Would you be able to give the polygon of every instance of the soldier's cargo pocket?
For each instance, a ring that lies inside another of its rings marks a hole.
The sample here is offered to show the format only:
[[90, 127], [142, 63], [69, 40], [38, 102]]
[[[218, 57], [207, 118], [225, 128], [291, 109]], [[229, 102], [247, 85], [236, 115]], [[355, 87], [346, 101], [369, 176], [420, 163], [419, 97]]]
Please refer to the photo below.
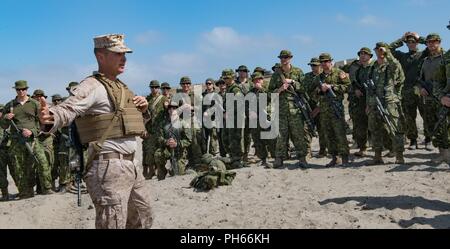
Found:
[[119, 196], [101, 196], [96, 201], [96, 213], [97, 211], [96, 227], [102, 229], [121, 229], [125, 228], [125, 219], [123, 214], [122, 209], [121, 201]]

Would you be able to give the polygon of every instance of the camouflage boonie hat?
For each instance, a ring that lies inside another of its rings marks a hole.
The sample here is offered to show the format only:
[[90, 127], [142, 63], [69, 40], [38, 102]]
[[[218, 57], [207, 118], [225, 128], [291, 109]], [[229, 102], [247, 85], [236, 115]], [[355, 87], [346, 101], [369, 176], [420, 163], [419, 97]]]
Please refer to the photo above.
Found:
[[256, 73], [254, 72], [259, 72], [263, 74], [265, 73], [265, 69], [261, 67], [256, 67], [253, 72]]
[[433, 33], [429, 34], [426, 38], [426, 41], [430, 41], [434, 40], [441, 41], [441, 38], [439, 34], [435, 33]]
[[235, 74], [233, 70], [231, 69], [226, 69], [222, 71], [222, 77], [224, 80], [227, 79], [234, 78]]
[[160, 82], [157, 80], [152, 80], [149, 85], [150, 89], [152, 87], [158, 87], [159, 89], [160, 85]]
[[251, 77], [254, 82], [256, 79], [264, 79], [264, 75], [259, 72], [256, 72], [252, 74]]
[[192, 84], [191, 79], [187, 76], [185, 76], [180, 79], [180, 84]]
[[364, 48], [361, 48], [357, 54], [359, 57], [361, 53], [365, 53], [371, 56], [372, 58], [373, 56], [373, 54], [371, 50], [367, 47], [362, 47]]
[[52, 102], [59, 100], [61, 100], [62, 102], [63, 99], [61, 95], [59, 94], [54, 94], [56, 95], [52, 95]]
[[210, 83], [214, 85], [215, 84], [215, 80], [211, 78], [209, 78], [205, 80], [205, 84]]
[[377, 44], [376, 42], [376, 47], [373, 49], [375, 50], [380, 48], [383, 47], [387, 49], [390, 49], [390, 47], [387, 43], [383, 42], [378, 42]]
[[28, 89], [28, 86], [27, 81], [23, 80], [20, 80], [15, 82], [15, 86], [12, 88], [17, 89], [24, 89], [24, 88]]
[[224, 80], [221, 78], [215, 82], [216, 87], [217, 86], [226, 84], [225, 83]]
[[279, 53], [281, 54], [277, 57], [281, 59], [282, 58], [288, 57], [291, 58], [293, 57], [292, 52], [287, 50], [283, 50]]
[[168, 84], [170, 83], [165, 82], [161, 84], [161, 88], [164, 89], [171, 89], [170, 85]]
[[79, 83], [77, 82], [70, 82], [68, 86], [67, 85], [66, 90], [69, 90], [73, 87], [75, 87], [79, 85]]
[[248, 66], [242, 65], [238, 67], [239, 68], [234, 71], [238, 72], [243, 71], [243, 72], [247, 72], [248, 74], [249, 71], [247, 67]]
[[310, 63], [307, 64], [310, 66], [319, 66], [320, 64], [320, 60], [317, 58], [315, 57], [311, 59]]
[[41, 96], [45, 98], [47, 98], [47, 97], [44, 92], [43, 90], [39, 89], [38, 89], [34, 91], [32, 97]]
[[320, 53], [319, 60], [320, 62], [331, 61], [333, 61], [333, 59], [331, 55], [332, 54], [326, 53], [322, 53], [321, 55]]
[[125, 36], [121, 34], [107, 34], [109, 35], [104, 35], [95, 37], [94, 40], [95, 48], [103, 48], [115, 53], [132, 53], [132, 50], [126, 46], [124, 42], [124, 38]]
[[281, 67], [281, 64], [280, 63], [276, 63], [272, 68], [272, 71], [277, 71], [275, 70]]

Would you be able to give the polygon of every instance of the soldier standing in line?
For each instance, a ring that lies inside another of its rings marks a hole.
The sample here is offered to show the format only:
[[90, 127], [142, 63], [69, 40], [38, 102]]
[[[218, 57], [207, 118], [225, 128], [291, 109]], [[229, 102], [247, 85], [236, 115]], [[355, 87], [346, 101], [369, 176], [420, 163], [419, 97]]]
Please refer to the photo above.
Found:
[[[393, 55], [401, 64], [405, 75], [405, 82], [402, 93], [402, 105], [405, 117], [404, 124], [406, 137], [410, 140], [410, 144], [408, 148], [410, 150], [418, 149], [418, 145], [417, 141], [418, 137], [418, 129], [416, 124], [417, 110], [419, 110], [421, 117], [425, 117], [424, 109], [424, 105], [420, 98], [416, 85], [417, 78], [420, 72], [420, 68], [424, 58], [428, 56], [430, 50], [420, 51], [418, 47], [419, 44], [425, 44], [425, 38], [420, 36], [414, 32], [407, 32], [399, 39], [390, 44], [391, 51]], [[431, 141], [431, 135], [428, 130], [425, 130], [425, 143], [426, 149], [430, 149], [429, 144]], [[397, 49], [401, 47], [406, 44], [408, 48], [408, 52], [403, 52]]]
[[[424, 108], [424, 124], [426, 125], [425, 130], [430, 134], [432, 133], [437, 122], [437, 114], [441, 105], [438, 97], [442, 90], [442, 87], [439, 82], [439, 74], [441, 67], [445, 63], [444, 54], [444, 50], [441, 46], [441, 39], [438, 33], [430, 33], [426, 39], [427, 48], [429, 51], [429, 55], [423, 61], [418, 82], [418, 85], [423, 103], [425, 103]], [[434, 158], [432, 162], [437, 164], [444, 162], [450, 163], [449, 138], [447, 128], [447, 121], [438, 128], [438, 129], [434, 137], [432, 138], [433, 146], [439, 149], [439, 156]]]
[[[382, 154], [383, 142], [386, 138], [385, 133], [389, 134], [388, 138], [392, 143], [392, 147], [396, 157], [396, 164], [404, 164], [405, 162], [403, 155], [404, 149], [404, 135], [401, 120], [402, 116], [401, 99], [401, 93], [405, 77], [400, 63], [394, 58], [389, 49], [389, 45], [383, 42], [379, 42], [374, 49], [378, 58], [373, 64], [370, 70], [369, 79], [373, 81], [373, 86], [369, 86], [367, 97], [367, 111], [369, 119], [369, 129], [371, 133], [372, 145], [375, 152], [374, 160], [372, 164], [383, 164]], [[387, 112], [387, 117], [391, 122], [394, 127], [390, 127], [384, 122], [382, 117], [377, 108], [376, 96]]]
[[279, 69], [274, 67], [275, 72], [272, 76], [269, 86], [269, 92], [279, 94], [280, 111], [279, 116], [279, 136], [277, 140], [275, 162], [273, 166], [276, 168], [282, 168], [288, 152], [289, 139], [293, 142], [297, 153], [298, 167], [303, 168], [307, 167], [306, 157], [308, 153], [308, 142], [305, 137], [304, 119], [299, 108], [297, 108], [294, 102], [294, 94], [296, 93], [303, 94], [307, 92], [303, 81], [304, 75], [301, 69], [293, 66], [291, 63], [293, 56], [291, 52], [283, 49], [278, 57], [281, 60]]
[[149, 119], [148, 103], [144, 97], [135, 95], [117, 76], [125, 71], [126, 59], [125, 53], [133, 52], [124, 43], [124, 36], [117, 34], [101, 36], [94, 38], [95, 47], [94, 52], [100, 69], [88, 77], [71, 93], [75, 94], [60, 104], [50, 108], [46, 105], [45, 100], [41, 99], [42, 109], [40, 113], [41, 122], [45, 124], [53, 124], [52, 132], [75, 121], [82, 144], [90, 144], [88, 158], [85, 171], [85, 181], [96, 210], [96, 228], [104, 229], [139, 228], [151, 228], [153, 219], [149, 199], [149, 195], [142, 172], [134, 160], [134, 155], [138, 146], [136, 138], [144, 132], [143, 118]]
[[[314, 80], [322, 71], [320, 66], [320, 62], [318, 58], [312, 58], [308, 64], [311, 68], [311, 72], [305, 74], [304, 80], [306, 89], [307, 89], [307, 93], [309, 97], [309, 103], [312, 109], [312, 110], [316, 110], [317, 115], [313, 118], [316, 125], [319, 138], [319, 145], [320, 149], [317, 157], [322, 158], [327, 156], [326, 142], [326, 138], [322, 130], [320, 122], [320, 113], [317, 113], [318, 104], [315, 100], [314, 96], [316, 93], [314, 87]], [[307, 139], [309, 140], [310, 145], [312, 138], [309, 133], [305, 133]]]
[[[222, 157], [226, 157], [228, 149], [227, 150], [227, 146], [228, 145], [223, 142], [227, 140], [226, 138], [225, 119], [225, 117], [223, 117], [222, 124], [223, 124], [222, 128], [217, 127], [217, 133], [219, 148], [220, 156]], [[218, 79], [220, 80], [216, 81], [216, 85], [219, 89], [218, 93], [222, 99], [222, 109], [224, 109], [223, 103], [225, 99], [226, 95], [226, 91], [227, 87], [223, 79]], [[217, 123], [220, 120], [216, 120]]]
[[[327, 139], [327, 148], [332, 156], [332, 161], [325, 167], [332, 167], [338, 165], [347, 166], [349, 163], [349, 148], [346, 135], [345, 122], [344, 108], [343, 104], [344, 94], [348, 89], [349, 85], [351, 84], [347, 74], [343, 71], [333, 67], [333, 59], [331, 55], [327, 53], [322, 53], [319, 58], [323, 72], [319, 76], [315, 78], [314, 86], [317, 90], [320, 113], [320, 122], [323, 124], [327, 124], [323, 130]], [[332, 96], [331, 92], [335, 92], [335, 96]]]
[[[15, 89], [17, 94], [16, 98], [7, 103], [3, 111], [3, 116], [0, 122], [2, 128], [10, 130], [11, 138], [11, 144], [9, 152], [13, 177], [16, 181], [16, 185], [19, 191], [19, 198], [24, 199], [34, 197], [35, 175], [37, 171], [41, 187], [37, 190], [42, 194], [53, 194], [51, 180], [51, 170], [48, 164], [43, 147], [38, 140], [38, 136], [40, 132], [39, 116], [40, 103], [31, 98], [27, 95], [28, 87], [28, 81], [20, 80], [15, 83]], [[21, 140], [26, 142], [31, 148], [33, 155], [29, 151], [24, 143], [21, 143]], [[12, 124], [13, 121], [17, 125], [18, 131]]]
[[[204, 147], [203, 151], [207, 154], [216, 155], [218, 151], [217, 130], [214, 120], [214, 116], [210, 118], [213, 120], [212, 128], [207, 128], [203, 126], [202, 131], [204, 135]], [[216, 94], [214, 87], [215, 81], [210, 78], [205, 81], [205, 90], [202, 94], [203, 98], [203, 115], [205, 118], [209, 118], [210, 114], [207, 110], [215, 105], [214, 99]], [[208, 105], [204, 104], [209, 102], [212, 103]]]
[[[10, 172], [12, 168], [10, 163], [9, 162], [9, 157], [8, 153], [10, 144], [10, 136], [9, 131], [0, 127], [0, 187], [2, 195], [2, 197], [0, 201], [6, 201], [10, 200], [10, 197], [8, 189], [7, 170], [8, 166], [10, 170]], [[2, 119], [4, 106], [3, 104], [0, 104], [0, 120]], [[15, 175], [12, 172], [11, 175]]]

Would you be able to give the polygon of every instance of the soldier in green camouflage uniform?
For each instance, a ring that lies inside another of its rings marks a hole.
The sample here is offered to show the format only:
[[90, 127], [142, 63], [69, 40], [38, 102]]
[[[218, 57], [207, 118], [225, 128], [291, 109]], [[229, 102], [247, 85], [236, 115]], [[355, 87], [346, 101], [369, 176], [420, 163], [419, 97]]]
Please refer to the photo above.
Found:
[[[271, 79], [269, 86], [269, 92], [279, 94], [279, 137], [277, 138], [276, 153], [276, 157], [274, 165], [275, 168], [279, 168], [283, 166], [283, 160], [287, 160], [286, 156], [288, 149], [289, 138], [294, 143], [299, 167], [304, 168], [307, 166], [306, 157], [308, 153], [308, 142], [305, 137], [304, 119], [300, 111], [296, 106], [294, 102], [294, 95], [292, 91], [294, 91], [299, 94], [306, 94], [306, 89], [303, 81], [304, 75], [302, 70], [291, 65], [291, 61], [293, 57], [292, 52], [285, 50], [280, 52], [279, 58], [281, 61], [280, 68], [276, 69]], [[284, 76], [285, 80], [282, 79]]]
[[[318, 104], [313, 96], [315, 95], [314, 80], [316, 76], [320, 75], [321, 72], [320, 61], [318, 58], [312, 58], [308, 64], [311, 68], [311, 72], [305, 74], [304, 81], [307, 91], [309, 98], [309, 103], [313, 111], [317, 108]], [[321, 126], [320, 119], [320, 114], [317, 114], [314, 119], [319, 137], [319, 145], [320, 149], [317, 157], [322, 158], [327, 156], [326, 142], [326, 138]], [[306, 137], [310, 141], [309, 144], [311, 143], [311, 137], [309, 133], [305, 133]]]
[[155, 156], [154, 154], [157, 148], [157, 142], [158, 136], [157, 129], [160, 124], [156, 122], [161, 121], [161, 117], [159, 117], [164, 115], [164, 105], [167, 100], [165, 96], [160, 93], [160, 83], [156, 80], [152, 80], [149, 85], [151, 89], [151, 94], [147, 96], [147, 100], [149, 104], [148, 108], [150, 115], [151, 119], [145, 123], [146, 131], [143, 137], [142, 147], [143, 149], [143, 175], [147, 180], [152, 179], [155, 175], [155, 171], [157, 167], [156, 162]]
[[388, 137], [392, 142], [392, 147], [396, 157], [396, 164], [405, 164], [403, 155], [404, 149], [404, 134], [401, 120], [402, 116], [401, 99], [401, 94], [403, 85], [405, 78], [402, 67], [398, 61], [394, 58], [389, 49], [389, 45], [383, 42], [376, 43], [375, 51], [377, 56], [377, 60], [373, 64], [368, 77], [374, 82], [375, 89], [369, 89], [367, 96], [367, 108], [369, 119], [369, 129], [371, 133], [372, 144], [375, 154], [373, 164], [383, 164], [382, 154], [383, 144], [383, 139], [386, 139], [385, 135], [389, 129], [378, 112], [376, 105], [375, 96], [377, 96], [388, 113], [388, 117], [397, 129], [397, 133], [393, 134], [389, 133]]
[[270, 119], [270, 93], [263, 87], [264, 77], [260, 72], [252, 73], [253, 88], [249, 92], [255, 94], [253, 99], [251, 101], [256, 103], [256, 112], [249, 110], [249, 120], [256, 120], [257, 128], [251, 128], [252, 138], [254, 142], [256, 156], [261, 160], [261, 166], [271, 168], [272, 166], [266, 161], [269, 156], [269, 151], [272, 156], [275, 156], [276, 146], [276, 139], [261, 139], [261, 133], [269, 130], [263, 129], [260, 124], [259, 119], [259, 113], [261, 102], [259, 104], [260, 94], [267, 94], [267, 105], [264, 109]]
[[[443, 67], [445, 67], [443, 71], [444, 73], [445, 74], [441, 74], [440, 83], [442, 91], [441, 92], [439, 97], [442, 105], [448, 108], [450, 108], [450, 50], [444, 55], [445, 61]], [[450, 30], [450, 24], [446, 27]]]
[[[223, 127], [219, 128], [218, 126], [217, 131], [218, 141], [220, 156], [222, 157], [226, 157], [228, 152], [226, 144], [223, 142], [227, 140], [226, 136], [225, 121], [225, 117], [223, 117]], [[216, 81], [216, 85], [219, 89], [218, 93], [222, 99], [222, 108], [224, 108], [223, 104], [223, 100], [224, 102], [226, 95], [225, 97], [227, 87], [223, 79], [218, 79], [220, 80]], [[219, 122], [219, 120], [216, 121]]]
[[[53, 191], [56, 191], [55, 182], [58, 178], [58, 168], [55, 164], [54, 138], [54, 134], [46, 134], [41, 132], [38, 136], [38, 140], [42, 145], [44, 149], [49, 168], [51, 169], [52, 182], [51, 182]], [[33, 92], [32, 98], [36, 100], [37, 102], [42, 96], [43, 98], [48, 99], [43, 90], [38, 89]], [[37, 188], [37, 193], [41, 193], [39, 178], [36, 178]], [[44, 130], [42, 126], [41, 124], [41, 130]]]
[[[10, 161], [16, 175], [14, 178], [17, 179], [17, 185], [20, 198], [29, 198], [34, 196], [34, 191], [33, 189], [35, 181], [35, 171], [37, 171], [41, 185], [42, 194], [50, 194], [54, 193], [51, 189], [51, 170], [48, 165], [44, 150], [42, 146], [37, 139], [40, 127], [38, 114], [40, 107], [40, 103], [27, 96], [27, 92], [28, 86], [26, 81], [17, 81], [14, 88], [16, 89], [17, 97], [6, 104], [0, 124], [2, 128], [6, 129], [10, 128], [12, 141], [9, 153], [10, 157]], [[33, 151], [39, 163], [36, 162], [27, 150], [24, 144], [20, 143], [19, 135], [24, 137], [25, 141], [32, 145]], [[20, 131], [15, 130], [12, 126], [10, 120], [14, 121]]]
[[[205, 142], [203, 145], [203, 153], [206, 154], [217, 155], [218, 150], [217, 130], [214, 123], [215, 116], [211, 117], [213, 123], [213, 127], [209, 128], [203, 127], [202, 130]], [[215, 104], [214, 98], [217, 93], [215, 92], [214, 87], [215, 81], [210, 78], [205, 81], [205, 90], [202, 94], [203, 98], [203, 114], [204, 118], [210, 118], [209, 115], [208, 109], [214, 106]], [[205, 104], [207, 99], [211, 104], [207, 105]], [[209, 144], [207, 143], [209, 139]]]
[[369, 48], [365, 47], [358, 52], [359, 59], [350, 65], [349, 71], [350, 79], [352, 83], [349, 89], [349, 110], [353, 123], [353, 138], [358, 147], [359, 151], [355, 153], [355, 156], [360, 157], [365, 157], [367, 148], [366, 145], [368, 141], [368, 117], [366, 111], [366, 92], [363, 84], [368, 81], [371, 67], [371, 59], [373, 54]]
[[[429, 56], [424, 59], [420, 72], [418, 85], [422, 99], [425, 104], [424, 111], [425, 115], [423, 120], [426, 120], [424, 129], [430, 134], [431, 134], [438, 120], [437, 114], [441, 105], [439, 100], [439, 96], [442, 91], [442, 86], [439, 82], [439, 73], [445, 62], [444, 57], [444, 51], [441, 47], [441, 39], [439, 35], [434, 32], [426, 37], [427, 48], [429, 51]], [[450, 162], [449, 141], [447, 127], [448, 125], [446, 121], [438, 129], [433, 140], [433, 146], [439, 149], [439, 156], [433, 159], [433, 163]]]
[[[248, 94], [253, 87], [253, 83], [252, 83], [250, 78], [249, 77], [249, 72], [250, 72], [247, 67], [248, 66], [242, 65], [235, 70], [238, 74], [238, 76], [236, 79], [236, 84], [240, 86], [244, 96]], [[252, 142], [251, 137], [251, 131], [249, 127], [249, 121], [247, 115], [245, 118], [244, 141], [244, 160], [246, 163], [250, 163], [249, 160], [249, 154], [250, 146]]]
[[171, 99], [171, 95], [170, 90], [171, 92], [171, 88], [169, 84], [170, 83], [164, 82], [161, 85], [161, 87], [162, 95], [166, 97], [166, 101], [164, 103], [164, 108], [167, 109], [169, 105]]
[[[424, 51], [419, 51], [418, 44], [425, 44], [425, 38], [418, 35], [417, 33], [408, 32], [403, 35], [403, 37], [390, 44], [392, 54], [401, 63], [405, 76], [405, 82], [402, 93], [402, 105], [405, 117], [404, 124], [406, 137], [410, 140], [410, 144], [408, 148], [410, 150], [418, 149], [418, 145], [417, 141], [418, 135], [418, 129], [416, 124], [417, 110], [419, 110], [421, 117], [425, 117], [424, 108], [424, 104], [421, 100], [416, 85], [417, 78], [420, 72], [420, 68], [424, 58], [428, 56], [428, 49]], [[431, 140], [429, 131], [425, 129], [425, 144], [427, 147]], [[408, 46], [408, 52], [403, 52], [397, 49], [405, 44]]]
[[[191, 126], [190, 128], [192, 140], [188, 149], [188, 167], [195, 168], [195, 165], [198, 164], [203, 153], [202, 149], [203, 148], [204, 139], [202, 135], [201, 128], [200, 124], [202, 116], [202, 101], [201, 94], [195, 95], [193, 90], [191, 89], [192, 85], [192, 80], [187, 76], [185, 76], [180, 79], [180, 83], [181, 89], [180, 93], [185, 95], [183, 96], [178, 94], [172, 97], [172, 101], [176, 97], [182, 96], [181, 101], [179, 98], [179, 106], [184, 110], [191, 111]], [[194, 126], [197, 122], [198, 127]], [[195, 105], [197, 102], [198, 106]]]
[[[320, 122], [323, 124], [327, 124], [323, 130], [327, 139], [327, 148], [334, 159], [327, 165], [327, 167], [331, 167], [342, 164], [344, 166], [348, 165], [349, 161], [349, 148], [346, 135], [344, 109], [343, 105], [344, 93], [347, 92], [348, 88], [351, 83], [346, 73], [339, 69], [333, 67], [332, 58], [330, 54], [326, 53], [322, 53], [319, 57], [323, 71], [319, 76], [315, 78], [314, 85], [318, 94], [318, 100], [320, 111]], [[336, 95], [336, 98], [328, 98], [327, 93], [332, 89]], [[333, 102], [340, 110], [334, 110], [331, 105]], [[322, 86], [319, 85], [322, 81]]]
[[169, 172], [172, 177], [177, 170], [179, 175], [184, 175], [186, 170], [188, 148], [191, 144], [192, 140], [192, 132], [183, 121], [180, 117], [180, 115], [177, 111], [179, 104], [175, 102], [171, 102], [168, 107], [168, 110], [163, 112], [163, 116], [154, 121], [160, 126], [155, 133], [155, 140], [157, 147], [155, 153], [155, 157], [157, 168], [157, 176], [158, 180], [164, 180], [168, 172], [165, 166], [168, 160], [170, 160], [173, 154], [177, 162], [178, 168], [176, 171], [172, 168]]
[[[225, 97], [223, 104], [226, 111], [225, 116], [226, 123], [224, 128], [226, 129], [224, 138], [223, 142], [227, 147], [227, 151], [230, 156], [232, 163], [238, 168], [246, 167], [247, 166], [244, 161], [244, 140], [245, 114], [245, 109], [240, 111], [239, 108], [243, 109], [238, 105], [236, 100], [233, 104], [234, 108], [234, 118], [232, 119], [233, 114], [227, 107], [227, 102], [231, 100]], [[222, 71], [222, 78], [227, 86], [226, 95], [233, 95], [237, 98], [243, 97], [244, 95], [240, 86], [234, 82], [234, 71], [231, 69], [227, 69]]]
[[[8, 201], [10, 198], [8, 190], [7, 169], [9, 167], [11, 172], [11, 165], [9, 162], [9, 158], [8, 153], [10, 140], [9, 135], [9, 131], [5, 130], [4, 129], [0, 127], [0, 187], [2, 195], [2, 197], [0, 200], [4, 201]], [[0, 103], [0, 119], [2, 118], [4, 105]], [[13, 175], [15, 174], [10, 174]]]

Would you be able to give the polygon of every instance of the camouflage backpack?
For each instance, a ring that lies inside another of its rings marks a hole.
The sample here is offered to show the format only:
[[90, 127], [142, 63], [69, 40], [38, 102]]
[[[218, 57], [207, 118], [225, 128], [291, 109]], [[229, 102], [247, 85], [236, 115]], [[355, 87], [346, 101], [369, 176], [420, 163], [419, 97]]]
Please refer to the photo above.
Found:
[[190, 184], [190, 186], [197, 189], [198, 190], [202, 190], [207, 191], [215, 188], [221, 186], [231, 185], [236, 175], [236, 172], [224, 171], [209, 171], [200, 174], [193, 179]]

